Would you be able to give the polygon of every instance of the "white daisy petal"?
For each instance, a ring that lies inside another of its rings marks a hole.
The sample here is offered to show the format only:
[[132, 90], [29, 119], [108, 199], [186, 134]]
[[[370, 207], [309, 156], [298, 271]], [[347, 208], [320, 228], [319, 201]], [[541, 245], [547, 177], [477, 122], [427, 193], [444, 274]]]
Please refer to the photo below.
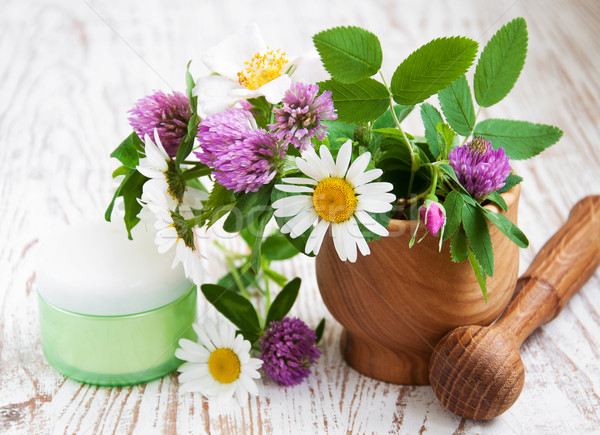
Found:
[[275, 210], [274, 214], [276, 218], [277, 217], [286, 217], [293, 216], [297, 214], [301, 211], [305, 209], [309, 208], [313, 206], [312, 197], [304, 195], [295, 195], [293, 196], [289, 196], [275, 201], [272, 205]]
[[278, 184], [274, 187], [281, 191], [285, 192], [294, 193], [312, 193], [315, 189], [307, 186], [301, 186], [290, 184]]
[[309, 254], [314, 251], [315, 256], [319, 253], [324, 237], [330, 224], [327, 220], [322, 219], [311, 233], [307, 241], [305, 248], [305, 253]]
[[259, 391], [255, 381], [251, 378], [248, 376], [244, 374], [243, 373], [240, 377], [240, 382], [247, 391], [252, 395], [258, 395]]
[[388, 236], [389, 234], [388, 230], [380, 224], [366, 212], [363, 210], [356, 210], [355, 215], [362, 224], [370, 231], [378, 235], [383, 236]]
[[369, 164], [371, 159], [371, 155], [369, 152], [365, 152], [358, 157], [356, 159], [350, 166], [346, 175], [346, 178], [351, 181], [364, 172]]
[[380, 177], [384, 172], [380, 169], [373, 169], [356, 176], [352, 180], [348, 180], [354, 185], [355, 189], [362, 185], [370, 182]]
[[364, 184], [355, 188], [356, 194], [378, 194], [390, 192], [394, 186], [390, 183], [386, 182], [374, 182], [372, 183]]
[[320, 155], [321, 159], [327, 170], [329, 175], [330, 175], [336, 172], [336, 165], [334, 160], [329, 150], [325, 145], [321, 145], [320, 150]]
[[341, 226], [342, 230], [342, 236], [344, 240], [344, 245], [346, 252], [347, 256], [347, 260], [353, 263], [357, 261], [357, 250], [356, 241], [358, 238], [362, 238], [362, 235], [353, 234], [352, 229], [352, 223], [355, 223], [354, 219], [343, 222]]
[[294, 184], [298, 184], [302, 185], [306, 184], [311, 185], [317, 185], [318, 183], [319, 182], [311, 178], [297, 177], [287, 177], [282, 179], [282, 182], [287, 183]]
[[383, 201], [370, 199], [369, 197], [359, 196], [358, 199], [357, 210], [362, 210], [373, 213], [382, 213], [390, 211], [392, 208], [392, 204]]
[[347, 256], [344, 244], [344, 240], [342, 230], [342, 226], [338, 224], [334, 224], [332, 227], [332, 235], [335, 249], [339, 256], [340, 260], [345, 261], [347, 260]]
[[307, 148], [302, 154], [302, 156], [310, 166], [314, 168], [317, 172], [319, 176], [318, 179], [321, 180], [330, 176], [330, 172], [326, 165], [318, 155], [317, 155], [315, 150], [311, 147]]
[[303, 234], [307, 229], [311, 227], [318, 218], [317, 213], [312, 209], [308, 209], [306, 214], [304, 218], [298, 222], [291, 228], [290, 235], [292, 238], [296, 238]]
[[320, 181], [322, 178], [319, 172], [317, 167], [312, 166], [305, 160], [303, 158], [297, 157], [295, 160], [297, 166], [299, 170], [309, 177], [315, 180]]
[[210, 339], [207, 335], [204, 330], [201, 326], [197, 324], [193, 324], [194, 331], [195, 331], [198, 337], [199, 343], [205, 347], [209, 352], [211, 352], [215, 349], [214, 345], [210, 340]]
[[345, 177], [351, 158], [352, 154], [352, 142], [353, 141], [349, 140], [343, 144], [340, 149], [337, 156], [335, 173], [330, 175], [336, 177]]
[[194, 380], [199, 380], [203, 378], [210, 377], [210, 373], [206, 364], [202, 365], [198, 364], [191, 369], [183, 372], [179, 374], [178, 378], [180, 383], [188, 382]]
[[388, 203], [391, 203], [395, 201], [395, 195], [394, 195], [390, 193], [383, 193], [375, 194], [369, 193], [371, 194], [362, 194], [357, 196], [357, 198], [359, 202], [362, 197], [368, 198], [367, 197], [372, 200], [380, 201]]
[[[287, 234], [291, 232], [298, 224], [302, 222], [306, 219], [313, 216], [313, 212], [309, 209], [304, 209], [291, 219], [284, 224], [281, 228], [282, 234]], [[299, 236], [290, 235], [295, 238]]]

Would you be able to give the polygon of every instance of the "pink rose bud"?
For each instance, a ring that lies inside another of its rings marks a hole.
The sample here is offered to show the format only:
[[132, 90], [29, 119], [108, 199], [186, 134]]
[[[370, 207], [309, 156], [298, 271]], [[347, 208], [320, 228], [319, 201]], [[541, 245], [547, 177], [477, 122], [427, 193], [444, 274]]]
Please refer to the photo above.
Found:
[[427, 199], [421, 207], [419, 211], [421, 221], [432, 235], [436, 235], [445, 224], [446, 217], [446, 213], [444, 207], [440, 204], [432, 200]]

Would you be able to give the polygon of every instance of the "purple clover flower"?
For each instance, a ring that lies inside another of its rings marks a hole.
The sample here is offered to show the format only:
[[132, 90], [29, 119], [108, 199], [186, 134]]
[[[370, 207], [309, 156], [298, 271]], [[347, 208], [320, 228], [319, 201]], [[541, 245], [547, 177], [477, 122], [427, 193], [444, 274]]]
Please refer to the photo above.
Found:
[[471, 195], [474, 199], [483, 199], [489, 194], [505, 186], [504, 182], [510, 173], [511, 169], [509, 159], [502, 147], [494, 150], [490, 141], [486, 141], [483, 137], [480, 136], [475, 139], [462, 146], [452, 149], [448, 155], [449, 163], [454, 170], [460, 182]]
[[263, 129], [258, 129], [250, 112], [242, 109], [229, 109], [229, 110], [209, 116], [199, 124], [198, 132], [199, 146], [202, 152], [194, 152], [201, 162], [215, 169], [213, 173], [216, 181], [223, 186], [234, 191], [256, 192], [264, 185], [269, 183], [275, 176], [277, 171], [277, 162], [285, 157], [285, 151], [279, 148], [277, 138], [271, 133]]
[[432, 235], [436, 235], [444, 225], [446, 220], [446, 213], [444, 207], [440, 204], [432, 200], [427, 199], [421, 207], [419, 211], [421, 221]]
[[331, 91], [326, 91], [317, 97], [319, 89], [317, 85], [295, 82], [286, 93], [282, 100], [282, 108], [273, 109], [276, 123], [269, 125], [270, 129], [275, 130], [275, 135], [286, 146], [290, 144], [304, 152], [310, 145], [313, 137], [319, 140], [324, 139], [326, 132], [326, 126], [322, 125], [320, 121], [337, 119], [337, 115], [334, 111], [334, 106], [331, 97]]
[[192, 114], [188, 97], [180, 92], [174, 92], [168, 95], [161, 91], [156, 91], [151, 95], [147, 96], [137, 101], [129, 112], [131, 115], [128, 119], [131, 126], [141, 139], [148, 135], [153, 138], [154, 129], [157, 130], [161, 141], [167, 153], [171, 157], [175, 157], [179, 146], [181, 142], [187, 133], [187, 127]]
[[260, 357], [263, 361], [263, 368], [268, 376], [282, 385], [298, 385], [311, 373], [310, 365], [314, 363], [321, 353], [316, 347], [316, 334], [301, 319], [285, 317], [280, 321], [272, 321], [267, 329], [260, 339]]

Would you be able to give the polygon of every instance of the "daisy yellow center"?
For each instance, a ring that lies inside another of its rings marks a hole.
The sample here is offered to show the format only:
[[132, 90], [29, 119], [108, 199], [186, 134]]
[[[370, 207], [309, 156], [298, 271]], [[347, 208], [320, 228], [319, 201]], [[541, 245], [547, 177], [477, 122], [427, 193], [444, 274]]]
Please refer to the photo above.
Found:
[[214, 379], [222, 383], [227, 384], [234, 382], [239, 378], [241, 371], [241, 364], [238, 356], [233, 350], [226, 348], [220, 348], [213, 351], [209, 356], [208, 365], [209, 370]]
[[323, 179], [315, 188], [313, 195], [313, 203], [316, 211], [321, 217], [327, 221], [335, 223], [340, 223], [346, 221], [354, 214], [357, 204], [357, 198], [353, 188], [348, 181], [342, 178], [332, 178]]
[[259, 52], [255, 54], [253, 58], [249, 61], [245, 62], [246, 67], [238, 73], [239, 84], [251, 90], [255, 90], [267, 83], [279, 77], [283, 74], [283, 69], [288, 62], [285, 56], [285, 52], [281, 53], [279, 49], [275, 51], [271, 50], [263, 54]]

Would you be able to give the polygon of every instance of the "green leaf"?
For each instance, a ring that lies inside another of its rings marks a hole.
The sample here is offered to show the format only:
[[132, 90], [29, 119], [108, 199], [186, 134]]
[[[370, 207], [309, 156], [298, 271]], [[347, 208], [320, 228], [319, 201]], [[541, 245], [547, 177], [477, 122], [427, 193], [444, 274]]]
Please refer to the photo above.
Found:
[[487, 304], [487, 297], [486, 276], [485, 272], [476, 258], [472, 250], [468, 249], [468, 258], [475, 275], [477, 279], [481, 289], [484, 296], [484, 300]]
[[353, 83], [369, 77], [378, 72], [382, 63], [382, 52], [380, 43], [377, 37], [369, 31], [358, 27], [352, 26], [348, 27], [337, 27], [323, 31], [313, 36], [313, 41], [325, 68], [337, 82]]
[[[448, 164], [447, 163], [443, 163], [438, 165], [456, 184], [459, 188], [459, 191], [464, 194], [470, 199], [472, 200], [469, 193], [466, 190], [461, 184], [457, 177], [455, 172], [453, 168]], [[463, 194], [463, 199], [467, 200], [466, 199], [466, 198]]]
[[515, 174], [511, 173], [506, 179], [504, 182], [506, 184], [496, 192], [500, 194], [501, 194], [509, 190], [516, 185], [520, 183], [523, 179], [523, 178]]
[[460, 262], [465, 261], [468, 257], [469, 249], [469, 245], [467, 240], [466, 235], [462, 227], [457, 231], [456, 231], [452, 238], [450, 248], [451, 258], [453, 262]]
[[298, 254], [299, 252], [279, 231], [267, 237], [262, 244], [262, 253], [268, 261], [279, 261], [291, 258]]
[[464, 204], [464, 201], [461, 195], [454, 191], [450, 191], [446, 198], [443, 205], [446, 212], [446, 224], [443, 236], [443, 240], [446, 240], [453, 236], [456, 231], [459, 227], [462, 220], [462, 212]]
[[318, 83], [321, 88], [331, 91], [335, 109], [337, 110], [338, 118], [339, 121], [350, 123], [366, 123], [378, 118], [384, 113], [389, 106], [389, 91], [384, 85], [373, 79], [368, 78], [352, 84], [346, 84], [333, 80]]
[[437, 139], [439, 147], [441, 159], [446, 159], [451, 149], [458, 144], [458, 138], [457, 134], [453, 131], [449, 125], [444, 123], [439, 123], [436, 128], [437, 134]]
[[267, 224], [273, 215], [274, 211], [273, 207], [268, 207], [258, 218], [256, 222], [256, 238], [254, 244], [252, 248], [251, 259], [251, 267], [257, 274], [260, 269], [262, 261], [261, 248], [262, 250], [263, 237], [264, 231]]
[[222, 286], [211, 284], [205, 284], [201, 286], [201, 290], [208, 301], [221, 313], [242, 331], [246, 331], [259, 334], [261, 330], [257, 313], [251, 302], [242, 296]]
[[282, 320], [291, 309], [297, 297], [301, 283], [300, 278], [294, 278], [285, 285], [274, 300], [268, 312], [266, 319], [265, 327], [269, 326], [270, 322]]
[[190, 106], [193, 114], [197, 114], [197, 96], [192, 96], [192, 92], [195, 86], [195, 82], [190, 72], [189, 68], [192, 61], [190, 60], [187, 65], [186, 70], [186, 83], [188, 98], [190, 102]]
[[322, 318], [317, 327], [315, 330], [316, 340], [316, 344], [318, 344], [321, 340], [324, 332], [325, 324], [325, 318]]
[[[255, 274], [247, 270], [246, 270], [249, 266], [246, 265], [236, 268], [238, 274], [244, 287], [255, 287], [256, 285]], [[234, 276], [233, 272], [230, 272], [225, 275], [219, 279], [219, 280], [216, 284], [225, 288], [229, 290], [235, 291], [239, 290], [237, 283]]]
[[191, 153], [198, 130], [198, 125], [201, 119], [195, 112], [190, 118], [187, 127], [187, 134], [179, 145], [175, 159], [175, 164], [178, 169], [183, 160]]
[[502, 197], [501, 195], [496, 192], [491, 192], [493, 193], [488, 194], [486, 198], [488, 200], [498, 205], [502, 210], [507, 211], [508, 206], [507, 205], [505, 201]]
[[208, 199], [204, 204], [202, 211], [201, 218], [202, 220], [199, 226], [203, 226], [206, 222], [207, 227], [210, 227], [223, 216], [229, 212], [234, 207], [235, 198], [232, 190], [230, 190], [215, 182], [209, 195]]
[[257, 219], [265, 210], [271, 197], [271, 193], [274, 184], [270, 183], [261, 187], [257, 192], [244, 193], [235, 204], [223, 225], [224, 230], [230, 233], [238, 232], [245, 228]]
[[476, 56], [478, 44], [473, 40], [462, 37], [452, 37], [436, 39], [421, 47], [414, 52], [398, 66], [392, 78], [391, 89], [394, 99], [398, 104], [407, 105], [416, 105], [448, 86], [466, 72]]
[[268, 125], [270, 122], [270, 118], [273, 105], [268, 102], [264, 96], [260, 97], [246, 100], [253, 106], [250, 110], [256, 122], [258, 127], [268, 129]]
[[489, 220], [493, 224], [504, 234], [512, 241], [518, 246], [522, 248], [527, 248], [529, 244], [528, 240], [524, 233], [505, 215], [493, 212], [487, 209], [483, 209], [485, 215]]
[[352, 123], [347, 123], [336, 121], [325, 121], [321, 121], [321, 125], [322, 124], [327, 127], [327, 136], [329, 140], [330, 144], [330, 150], [336, 150], [340, 148], [347, 140], [352, 140], [353, 138], [354, 132], [356, 125]]
[[263, 273], [265, 277], [273, 281], [278, 285], [281, 287], [285, 286], [288, 280], [286, 277], [272, 270], [265, 267], [263, 269]]
[[561, 137], [563, 133], [559, 128], [554, 126], [541, 124], [536, 124], [525, 121], [521, 121], [498, 119], [490, 119], [479, 122], [475, 128], [474, 135], [481, 136], [492, 142], [493, 147], [496, 149], [502, 147], [510, 158], [515, 160], [528, 159], [538, 154], [558, 141]]
[[[372, 126], [373, 129], [388, 128], [395, 128], [396, 124], [389, 107], [384, 114], [375, 120]], [[396, 117], [400, 123], [411, 113], [415, 106], [413, 105], [408, 106], [398, 105], [394, 105], [394, 112], [396, 115]]]
[[140, 220], [137, 216], [141, 210], [142, 206], [137, 199], [141, 198], [143, 185], [148, 179], [136, 170], [132, 168], [125, 177], [115, 193], [105, 213], [105, 220], [110, 221], [115, 202], [118, 197], [123, 197], [124, 211], [124, 220], [129, 239], [132, 239], [131, 231]]
[[476, 100], [481, 107], [488, 107], [500, 101], [510, 92], [517, 80], [524, 65], [527, 52], [528, 37], [526, 21], [522, 17], [518, 17], [503, 26], [491, 39], [484, 48], [476, 67], [474, 78], [474, 88]]
[[493, 249], [486, 218], [481, 208], [468, 204], [464, 204], [462, 217], [463, 227], [467, 236], [469, 243], [477, 261], [481, 266], [487, 275], [493, 276], [494, 267]]
[[465, 137], [470, 135], [475, 125], [476, 118], [475, 111], [469, 86], [464, 75], [453, 82], [450, 86], [439, 92], [438, 96], [442, 110], [447, 121], [455, 132]]
[[123, 176], [128, 174], [130, 170], [131, 169], [124, 165], [122, 165], [113, 171], [112, 176], [114, 178], [119, 176]]
[[132, 132], [109, 156], [116, 158], [125, 166], [131, 169], [135, 169], [139, 163], [140, 149], [143, 153], [144, 147], [144, 143], [139, 137], [136, 132]]
[[437, 133], [437, 125], [443, 122], [443, 118], [437, 109], [432, 105], [428, 103], [422, 103], [420, 111], [421, 116], [425, 129], [425, 137], [429, 146], [432, 155], [436, 158], [439, 156], [440, 152]]

